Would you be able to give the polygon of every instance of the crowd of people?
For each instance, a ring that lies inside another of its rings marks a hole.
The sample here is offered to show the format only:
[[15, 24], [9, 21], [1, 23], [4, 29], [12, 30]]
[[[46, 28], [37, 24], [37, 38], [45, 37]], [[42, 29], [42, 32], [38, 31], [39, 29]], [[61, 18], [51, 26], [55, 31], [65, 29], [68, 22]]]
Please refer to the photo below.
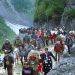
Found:
[[[15, 39], [13, 43], [13, 46], [7, 38], [4, 44], [3, 43], [2, 49], [5, 55], [4, 60], [4, 69], [7, 69], [8, 75], [13, 75], [12, 69], [14, 62], [15, 64], [18, 63], [19, 59], [20, 59], [23, 69], [22, 70], [22, 75], [47, 75], [47, 73], [51, 70], [53, 65], [52, 58], [57, 62], [58, 61], [59, 63], [60, 57], [62, 54], [63, 56], [63, 52], [65, 48], [65, 44], [66, 45], [68, 49], [68, 53], [71, 54], [71, 47], [73, 46], [73, 42], [75, 37], [75, 34], [67, 32], [66, 31], [62, 29], [48, 30], [46, 28], [46, 30], [39, 28], [41, 29], [29, 28], [27, 29], [23, 28], [25, 29], [20, 29], [19, 32], [19, 34]], [[48, 48], [48, 46], [49, 46], [52, 45], [54, 46], [54, 49], [55, 55], [51, 52], [50, 51]]]

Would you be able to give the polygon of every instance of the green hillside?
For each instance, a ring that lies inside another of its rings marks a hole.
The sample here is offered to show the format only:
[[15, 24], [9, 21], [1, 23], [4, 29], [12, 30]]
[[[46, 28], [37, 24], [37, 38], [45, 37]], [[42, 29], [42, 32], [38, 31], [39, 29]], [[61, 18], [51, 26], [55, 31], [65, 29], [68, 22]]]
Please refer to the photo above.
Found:
[[36, 11], [34, 17], [34, 22], [47, 22], [51, 20], [58, 22], [60, 22], [61, 16], [64, 10], [65, 5], [67, 0], [37, 0], [36, 5]]
[[1, 17], [0, 20], [0, 48], [3, 43], [4, 43], [5, 39], [9, 39], [12, 40], [15, 35], [15, 33], [7, 26], [6, 25], [3, 19]]

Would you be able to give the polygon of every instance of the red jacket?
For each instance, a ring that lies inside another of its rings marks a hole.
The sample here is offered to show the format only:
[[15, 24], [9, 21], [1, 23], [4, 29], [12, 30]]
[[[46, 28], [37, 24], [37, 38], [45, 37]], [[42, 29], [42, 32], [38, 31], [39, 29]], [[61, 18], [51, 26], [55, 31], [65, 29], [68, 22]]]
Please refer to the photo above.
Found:
[[39, 38], [43, 37], [42, 36], [42, 32], [40, 30], [38, 33]]
[[55, 39], [56, 37], [56, 35], [54, 34], [50, 34], [50, 39]]
[[54, 51], [58, 53], [62, 51], [61, 44], [55, 44], [54, 47]]
[[42, 66], [43, 68], [42, 64], [39, 64], [38, 67], [38, 72], [41, 72], [42, 70]]

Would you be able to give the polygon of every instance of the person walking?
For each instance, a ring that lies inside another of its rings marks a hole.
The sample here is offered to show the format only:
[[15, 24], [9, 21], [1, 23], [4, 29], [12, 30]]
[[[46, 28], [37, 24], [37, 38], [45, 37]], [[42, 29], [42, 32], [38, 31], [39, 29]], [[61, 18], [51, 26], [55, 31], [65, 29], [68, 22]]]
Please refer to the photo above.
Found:
[[43, 69], [44, 75], [48, 75], [47, 74], [52, 68], [52, 61], [51, 57], [53, 57], [53, 58], [56, 62], [56, 59], [52, 53], [53, 52], [49, 52], [47, 47], [46, 49], [45, 47], [45, 54], [44, 52], [41, 56], [42, 59], [43, 57], [43, 62], [42, 60], [43, 65]]
[[[26, 52], [23, 46], [23, 45], [19, 47], [19, 54], [18, 52], [20, 59], [22, 66], [24, 61], [25, 61], [26, 57], [25, 56], [25, 52]], [[24, 59], [23, 60], [23, 58], [24, 58]]]
[[60, 59], [60, 57], [63, 53], [64, 49], [64, 45], [61, 41], [57, 41], [55, 45], [54, 46], [54, 50], [56, 54], [56, 58], [58, 62]]
[[73, 45], [73, 41], [71, 35], [67, 35], [69, 36], [67, 37], [65, 42], [67, 46], [68, 50], [68, 53], [71, 54], [71, 48]]

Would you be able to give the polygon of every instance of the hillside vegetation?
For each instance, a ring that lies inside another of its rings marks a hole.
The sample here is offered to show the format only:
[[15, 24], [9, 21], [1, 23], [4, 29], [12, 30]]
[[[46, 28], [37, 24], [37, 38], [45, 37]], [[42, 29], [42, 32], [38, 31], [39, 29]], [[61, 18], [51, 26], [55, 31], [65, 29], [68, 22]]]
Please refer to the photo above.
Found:
[[61, 18], [62, 13], [63, 13], [66, 2], [66, 0], [37, 0], [36, 5], [36, 11], [34, 17], [34, 22], [37, 22], [42, 23], [40, 22], [44, 23], [42, 22], [47, 22], [51, 20], [53, 20], [55, 22], [59, 23]]
[[70, 9], [70, 10], [66, 12], [66, 17], [67, 15], [68, 19], [73, 20], [71, 19], [75, 18], [75, 8], [74, 8]]
[[3, 43], [4, 43], [5, 39], [9, 39], [12, 40], [14, 38], [15, 34], [8, 26], [7, 27], [3, 19], [1, 17], [0, 20], [0, 48]]

